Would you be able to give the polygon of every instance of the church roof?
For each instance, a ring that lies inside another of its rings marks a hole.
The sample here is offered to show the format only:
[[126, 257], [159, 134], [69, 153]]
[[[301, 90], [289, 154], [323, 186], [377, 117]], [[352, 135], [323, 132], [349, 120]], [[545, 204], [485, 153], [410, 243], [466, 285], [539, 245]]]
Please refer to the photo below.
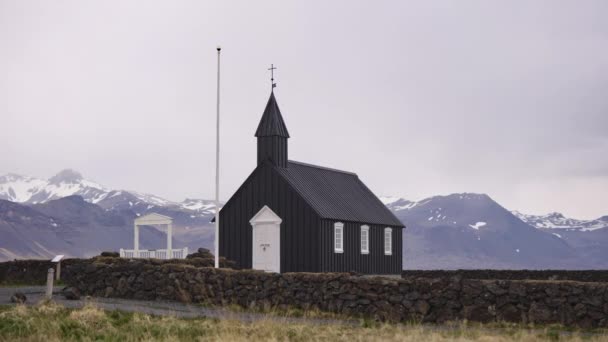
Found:
[[289, 134], [283, 119], [277, 103], [273, 92], [272, 92], [269, 99], [259, 124], [254, 137], [277, 136], [289, 138]]
[[403, 227], [401, 222], [373, 193], [359, 178], [356, 174], [294, 161], [289, 161], [287, 168], [275, 168], [287, 181], [322, 218]]

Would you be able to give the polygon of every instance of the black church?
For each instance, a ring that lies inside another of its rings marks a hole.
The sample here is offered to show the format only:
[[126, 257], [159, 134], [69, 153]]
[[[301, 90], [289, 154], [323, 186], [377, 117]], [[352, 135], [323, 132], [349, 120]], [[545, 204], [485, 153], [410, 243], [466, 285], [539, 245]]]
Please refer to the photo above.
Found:
[[236, 261], [239, 267], [257, 269], [274, 272], [345, 272], [354, 271], [367, 274], [399, 274], [402, 269], [402, 231], [405, 227], [354, 173], [288, 160], [288, 144], [289, 134], [273, 93], [271, 94], [255, 134], [257, 141], [257, 166], [245, 181], [220, 211], [219, 251], [221, 256]]

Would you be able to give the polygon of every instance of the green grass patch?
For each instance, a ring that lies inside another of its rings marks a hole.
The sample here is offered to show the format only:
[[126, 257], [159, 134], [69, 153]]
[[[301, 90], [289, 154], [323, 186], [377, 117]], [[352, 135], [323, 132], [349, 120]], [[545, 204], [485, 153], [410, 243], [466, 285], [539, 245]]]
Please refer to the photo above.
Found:
[[[236, 321], [229, 318], [223, 319], [208, 319], [204, 318], [184, 319], [168, 316], [155, 316], [119, 311], [104, 311], [90, 304], [80, 309], [67, 309], [51, 302], [35, 306], [0, 306], [0, 341], [24, 340], [47, 341], [86, 341], [90, 340], [111, 341], [167, 340], [176, 341], [315, 341], [460, 341], [468, 340], [489, 341], [550, 341], [554, 340], [593, 341], [608, 341], [608, 332], [599, 330], [589, 331], [566, 331], [557, 326], [539, 327], [532, 328], [514, 324], [483, 324], [462, 322], [443, 325], [399, 324], [387, 324], [369, 320], [361, 320], [358, 325], [335, 323], [317, 324], [309, 320], [303, 320], [293, 323], [270, 315], [266, 318], [251, 323]], [[304, 311], [294, 313], [303, 317], [311, 317], [310, 313]]]
[[277, 317], [305, 318], [316, 319], [356, 320], [361, 320], [365, 319], [365, 316], [353, 313], [349, 315], [326, 311], [315, 308], [306, 309], [306, 310], [292, 306], [282, 307], [277, 306], [265, 308], [258, 306], [247, 308], [241, 306], [237, 304], [231, 304], [220, 306], [209, 304], [198, 304], [199, 306], [207, 308], [212, 308], [225, 310], [237, 313], [251, 313], [262, 314]]

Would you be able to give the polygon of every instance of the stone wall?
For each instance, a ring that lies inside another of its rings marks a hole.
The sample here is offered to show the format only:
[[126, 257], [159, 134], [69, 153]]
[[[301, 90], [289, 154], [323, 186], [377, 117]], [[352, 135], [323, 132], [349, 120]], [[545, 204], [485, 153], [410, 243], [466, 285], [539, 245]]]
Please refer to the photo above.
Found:
[[592, 327], [608, 327], [608, 283], [590, 282], [525, 280], [484, 280], [456, 277], [406, 279], [360, 276], [338, 273], [319, 274], [301, 273], [271, 274], [257, 271], [199, 268], [183, 264], [157, 263], [139, 260], [109, 259], [100, 259], [74, 264], [66, 268], [65, 281], [87, 295], [155, 300], [161, 299], [219, 305], [236, 304], [241, 306], [262, 308], [283, 307], [309, 308], [392, 321], [404, 321], [441, 322], [466, 319], [480, 322], [501, 321], [532, 323], [561, 323], [569, 326]]
[[[42, 285], [46, 283], [47, 273], [49, 268], [55, 268], [56, 264], [52, 263], [48, 260], [14, 260], [0, 263], [0, 284], [9, 284]], [[158, 259], [142, 259], [141, 263], [156, 265], [169, 264], [177, 264], [190, 265], [196, 267], [214, 267], [214, 262], [213, 255], [209, 254], [207, 250], [200, 248], [198, 252], [188, 255], [187, 259], [160, 260]], [[121, 259], [114, 257], [96, 257], [92, 259], [64, 259], [62, 262], [62, 279], [68, 265], [83, 263], [89, 263], [93, 260], [101, 260], [106, 263], [116, 262], [120, 262]], [[225, 260], [224, 258], [220, 258], [220, 266], [230, 268], [234, 267], [234, 262]]]
[[486, 279], [509, 280], [567, 280], [587, 282], [608, 282], [608, 270], [494, 270], [490, 269], [482, 270], [472, 269], [474, 270], [404, 270], [401, 277], [405, 279], [430, 278], [450, 278], [456, 276], [462, 277], [464, 279]]
[[[52, 268], [56, 269], [56, 265], [48, 260], [16, 260], [14, 261], [4, 262], [0, 263], [0, 285], [4, 284], [17, 285], [21, 284], [28, 285], [42, 285], [46, 283], [48, 269]], [[62, 261], [62, 274], [67, 264], [78, 262], [82, 259], [68, 259]]]

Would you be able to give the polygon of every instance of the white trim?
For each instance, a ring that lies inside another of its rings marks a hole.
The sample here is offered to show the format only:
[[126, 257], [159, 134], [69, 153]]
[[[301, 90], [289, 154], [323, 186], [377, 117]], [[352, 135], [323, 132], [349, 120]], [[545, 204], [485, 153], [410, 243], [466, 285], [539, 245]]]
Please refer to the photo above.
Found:
[[360, 229], [360, 246], [361, 254], [369, 254], [369, 247], [370, 243], [369, 238], [369, 226], [367, 225], [362, 225]]
[[250, 224], [253, 226], [260, 224], [270, 223], [275, 224], [281, 224], [282, 220], [275, 212], [266, 205], [264, 205], [250, 220]]
[[172, 218], [167, 216], [155, 213], [151, 213], [146, 215], [145, 215], [135, 219], [135, 224], [140, 225], [138, 226], [151, 225], [158, 225], [171, 224], [172, 222]]
[[60, 262], [64, 257], [64, 255], [58, 255], [54, 257], [51, 261], [51, 262], [56, 263]]
[[334, 244], [334, 252], [337, 253], [343, 253], [344, 251], [344, 224], [341, 222], [337, 222], [335, 223], [334, 224], [334, 240], [333, 238]]
[[384, 230], [384, 254], [387, 255], [392, 255], [392, 249], [393, 241], [392, 232], [392, 228], [388, 227], [387, 226]]

